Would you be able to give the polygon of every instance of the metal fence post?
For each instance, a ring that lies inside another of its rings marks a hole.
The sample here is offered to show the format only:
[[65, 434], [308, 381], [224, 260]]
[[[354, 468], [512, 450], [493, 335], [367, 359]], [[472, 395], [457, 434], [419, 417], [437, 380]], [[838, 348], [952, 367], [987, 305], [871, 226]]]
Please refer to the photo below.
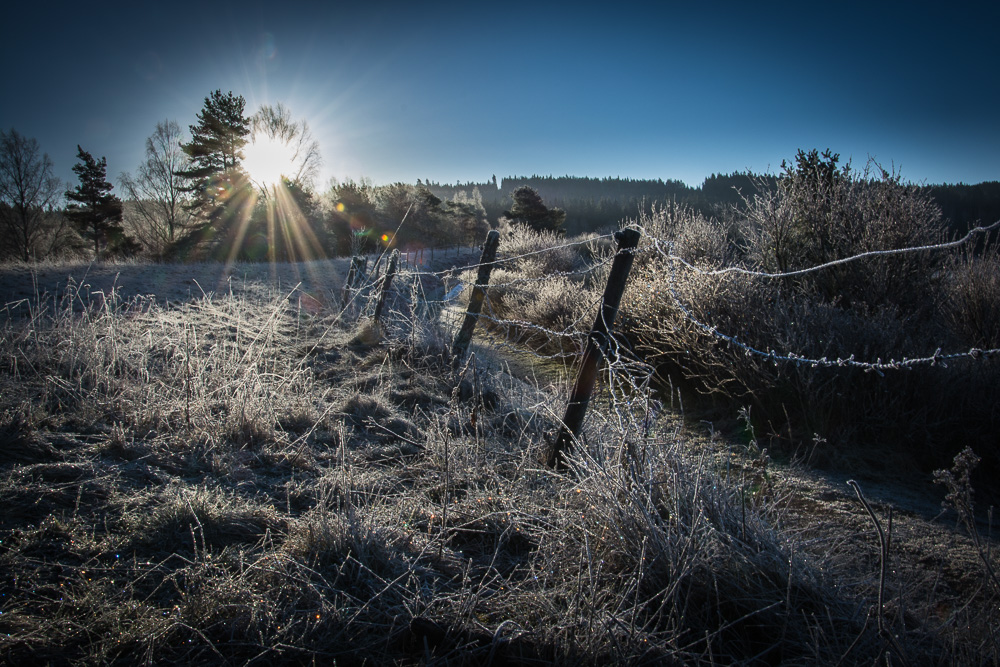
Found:
[[599, 359], [606, 354], [610, 338], [610, 332], [616, 316], [634, 258], [634, 252], [640, 237], [640, 231], [633, 229], [626, 229], [615, 233], [618, 250], [612, 266], [602, 299], [601, 306], [590, 334], [559, 434], [548, 454], [547, 466], [562, 469], [566, 467], [565, 455], [571, 451], [575, 439], [581, 432], [584, 418], [596, 381]]

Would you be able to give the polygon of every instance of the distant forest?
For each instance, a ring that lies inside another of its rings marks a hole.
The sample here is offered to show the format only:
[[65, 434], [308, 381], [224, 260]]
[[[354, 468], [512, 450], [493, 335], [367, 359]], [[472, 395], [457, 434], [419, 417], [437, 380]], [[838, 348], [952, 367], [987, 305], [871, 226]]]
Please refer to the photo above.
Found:
[[[385, 245], [409, 247], [478, 243], [501, 219], [541, 231], [558, 231], [568, 235], [604, 231], [651, 213], [655, 207], [674, 203], [697, 213], [725, 220], [740, 216], [738, 209], [790, 182], [787, 174], [715, 173], [694, 188], [679, 180], [536, 176], [517, 176], [451, 185], [427, 181], [374, 185], [370, 179], [331, 181], [323, 192], [314, 187], [321, 159], [318, 146], [304, 121], [295, 121], [283, 105], [264, 105], [248, 117], [244, 97], [218, 89], [207, 95], [188, 136], [174, 120], [161, 121], [146, 142], [145, 159], [133, 173], [121, 172], [117, 196], [108, 175], [108, 162], [77, 145], [77, 184], [68, 191], [53, 173], [53, 163], [34, 138], [0, 128], [0, 260], [36, 261], [55, 257], [146, 257], [191, 261], [224, 258], [254, 261], [289, 261], [348, 254]], [[975, 225], [1000, 221], [1000, 181], [975, 184], [912, 186], [939, 204], [948, 233], [958, 235]], [[828, 178], [841, 174], [838, 154], [799, 151], [797, 158], [819, 170], [827, 159]], [[280, 159], [269, 153], [247, 161], [246, 149], [259, 145], [281, 148], [287, 155]], [[881, 172], [873, 175], [866, 169], [858, 175], [862, 187], [877, 187]], [[883, 176], [900, 184], [898, 173]]]
[[[530, 186], [537, 191], [547, 206], [563, 209], [567, 214], [563, 229], [570, 235], [612, 227], [623, 219], [635, 219], [643, 209], [648, 211], [653, 203], [677, 201], [707, 215], [718, 215], [732, 206], [741, 206], [743, 197], [752, 198], [760, 187], [775, 188], [778, 176], [748, 173], [714, 174], [707, 178], [700, 187], [691, 187], [678, 180], [534, 176], [516, 176], [480, 183], [458, 183], [451, 185], [418, 180], [417, 185], [426, 187], [435, 195], [445, 200], [454, 199], [460, 191], [479, 190], [488, 219], [495, 222], [511, 205], [511, 194], [517, 187]], [[972, 185], [928, 185], [921, 188], [941, 206], [944, 219], [954, 232], [962, 233], [979, 223], [988, 224], [1000, 219], [1000, 181], [990, 181]]]

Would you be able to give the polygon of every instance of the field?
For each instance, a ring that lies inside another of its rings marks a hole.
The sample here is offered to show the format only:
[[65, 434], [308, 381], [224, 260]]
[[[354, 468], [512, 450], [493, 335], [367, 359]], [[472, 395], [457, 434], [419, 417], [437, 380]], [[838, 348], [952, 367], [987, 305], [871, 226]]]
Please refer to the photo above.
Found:
[[[382, 324], [369, 321], [360, 298], [340, 309], [347, 260], [297, 265], [85, 265], [3, 269], [0, 425], [0, 662], [7, 664], [609, 664], [995, 664], [999, 661], [997, 561], [988, 525], [972, 515], [967, 459], [960, 458], [941, 486], [901, 465], [825, 473], [807, 466], [803, 456], [772, 461], [749, 420], [705, 418], [644, 386], [608, 376], [590, 411], [582, 444], [558, 473], [540, 464], [565, 408], [569, 385], [553, 351], [536, 374], [497, 332], [477, 337], [472, 356], [456, 368], [448, 357], [455, 323], [440, 298], [475, 256], [468, 252], [439, 258], [421, 274], [402, 272]], [[511, 285], [550, 273], [506, 266], [506, 303], [528, 308]], [[587, 256], [600, 258], [608, 240], [590, 239]], [[566, 306], [565, 323], [593, 319]], [[873, 508], [870, 515], [847, 478], [851, 477]]]

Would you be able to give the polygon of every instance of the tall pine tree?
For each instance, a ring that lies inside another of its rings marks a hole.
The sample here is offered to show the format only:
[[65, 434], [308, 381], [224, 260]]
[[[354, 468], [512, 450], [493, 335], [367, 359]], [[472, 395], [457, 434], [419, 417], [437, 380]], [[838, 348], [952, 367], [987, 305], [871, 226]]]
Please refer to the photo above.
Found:
[[244, 158], [243, 149], [250, 133], [250, 120], [244, 116], [245, 99], [230, 92], [223, 95], [218, 89], [206, 97], [203, 109], [197, 114], [198, 124], [189, 126], [192, 136], [191, 141], [180, 146], [190, 160], [190, 168], [175, 173], [189, 181], [184, 191], [193, 193], [193, 201], [189, 210], [202, 214], [212, 222], [225, 217], [225, 210], [234, 199], [234, 195], [242, 191], [246, 180], [239, 170], [240, 161]]
[[111, 192], [113, 185], [106, 179], [106, 160], [103, 156], [100, 161], [95, 160], [91, 154], [78, 145], [78, 163], [73, 168], [81, 183], [74, 189], [66, 192], [66, 196], [72, 203], [67, 206], [66, 215], [76, 226], [81, 236], [93, 242], [95, 253], [100, 255], [102, 244], [112, 251], [133, 253], [138, 249], [134, 241], [125, 235], [122, 225], [122, 201]]

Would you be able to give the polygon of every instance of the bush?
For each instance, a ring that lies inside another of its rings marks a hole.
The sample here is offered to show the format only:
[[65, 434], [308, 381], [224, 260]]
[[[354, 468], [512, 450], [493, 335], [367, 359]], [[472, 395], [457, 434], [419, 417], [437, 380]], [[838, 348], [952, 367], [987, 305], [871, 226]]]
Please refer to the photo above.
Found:
[[[878, 444], [910, 454], [921, 464], [940, 465], [974, 432], [991, 443], [988, 426], [998, 419], [983, 397], [996, 397], [997, 369], [992, 361], [971, 369], [968, 364], [888, 371], [883, 375], [850, 367], [819, 368], [768, 358], [769, 351], [815, 359], [900, 360], [931, 355], [934, 351], [997, 346], [1000, 281], [996, 252], [956, 258], [941, 250], [872, 257], [781, 279], [738, 272], [712, 273], [711, 269], [736, 266], [759, 272], [791, 272], [867, 252], [933, 244], [942, 238], [940, 211], [916, 188], [902, 183], [899, 176], [877, 168], [858, 173], [837, 166], [837, 155], [799, 152], [795, 169], [786, 165], [777, 190], [763, 189], [725, 224], [676, 205], [662, 206], [638, 221], [647, 237], [657, 239], [657, 251], [639, 254], [623, 303], [622, 327], [637, 346], [671, 383], [721, 397], [730, 409], [751, 405], [758, 429], [784, 441], [807, 441], [819, 436], [840, 444]], [[765, 354], [750, 354], [741, 344]], [[839, 448], [840, 452], [876, 451]]]
[[[510, 225], [501, 220], [500, 267], [492, 273], [488, 310], [493, 317], [510, 320], [506, 325], [509, 334], [514, 332], [524, 342], [538, 351], [562, 353], [577, 352], [582, 334], [588, 331], [599, 294], [588, 281], [588, 266], [596, 254], [602, 252], [601, 244], [593, 240], [569, 242], [554, 231], [535, 231], [523, 225]], [[519, 326], [515, 322], [525, 322], [542, 327], [559, 335]]]
[[524, 225], [511, 224], [505, 219], [501, 219], [499, 255], [506, 258], [503, 265], [530, 278], [538, 278], [558, 272], [567, 272], [583, 268], [585, 264], [579, 252], [580, 246], [569, 246], [559, 234], [553, 231], [536, 231]]
[[951, 277], [946, 290], [946, 313], [948, 322], [962, 343], [972, 347], [989, 349], [1000, 347], [1000, 247], [995, 244], [979, 255], [968, 252], [960, 255], [953, 261], [949, 271]]
[[[750, 264], [768, 271], [788, 272], [813, 267], [867, 252], [927, 245], [942, 241], [944, 229], [939, 208], [917, 187], [903, 183], [898, 173], [889, 173], [872, 161], [859, 175], [848, 166], [838, 167], [839, 156], [826, 152], [821, 156], [814, 150], [809, 153], [798, 152], [795, 168], [784, 163], [777, 190], [762, 188], [747, 205], [743, 224], [746, 258]], [[863, 260], [786, 280], [785, 285], [794, 291], [848, 308], [859, 301], [874, 307], [892, 303], [909, 309], [918, 308], [933, 288], [932, 282], [945, 257], [940, 253], [921, 253]]]

